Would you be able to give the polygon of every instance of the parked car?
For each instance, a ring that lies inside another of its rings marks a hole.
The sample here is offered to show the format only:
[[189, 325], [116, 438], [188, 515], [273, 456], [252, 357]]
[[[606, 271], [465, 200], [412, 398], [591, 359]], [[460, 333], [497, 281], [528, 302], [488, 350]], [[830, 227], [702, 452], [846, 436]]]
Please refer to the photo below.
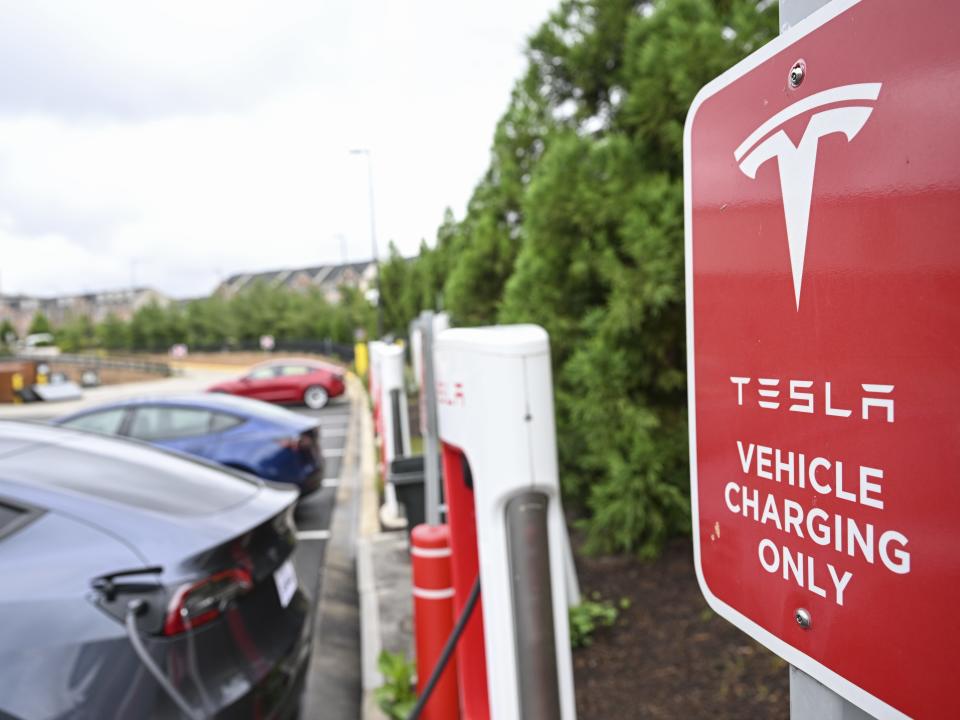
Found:
[[150, 446], [47, 425], [0, 421], [0, 633], [0, 718], [220, 718], [247, 717], [294, 718], [298, 710], [310, 649], [309, 603], [300, 588], [291, 560], [296, 540], [292, 516], [297, 498], [294, 490]]
[[221, 394], [198, 393], [189, 395], [151, 399], [137, 399], [99, 406], [56, 419], [54, 423], [72, 428], [137, 439], [162, 447], [190, 454], [273, 481], [294, 484], [303, 496], [317, 489], [322, 482], [324, 467], [319, 424], [317, 420], [263, 402]]
[[275, 403], [296, 404], [301, 403], [312, 409], [319, 409], [326, 406], [330, 399], [343, 395], [345, 387], [343, 370], [337, 366], [313, 360], [287, 359], [267, 362], [256, 366], [246, 375], [236, 380], [217, 384], [209, 388], [210, 392], [238, 395]]

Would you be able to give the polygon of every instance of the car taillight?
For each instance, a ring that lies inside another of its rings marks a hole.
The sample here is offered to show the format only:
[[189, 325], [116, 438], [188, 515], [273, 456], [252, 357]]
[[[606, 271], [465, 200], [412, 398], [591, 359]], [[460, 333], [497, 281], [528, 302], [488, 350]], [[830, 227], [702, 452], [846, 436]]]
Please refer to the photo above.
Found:
[[253, 587], [253, 581], [249, 572], [241, 568], [233, 568], [215, 574], [198, 582], [181, 586], [174, 595], [169, 605], [164, 625], [164, 635], [175, 635], [203, 625], [217, 618], [233, 599], [250, 591]]
[[315, 454], [315, 450], [318, 444], [318, 440], [313, 431], [308, 431], [298, 436], [281, 438], [276, 441], [283, 448], [300, 452], [311, 456]]
[[285, 449], [292, 450], [298, 450], [300, 447], [300, 436], [295, 436], [291, 437], [277, 438], [276, 443]]

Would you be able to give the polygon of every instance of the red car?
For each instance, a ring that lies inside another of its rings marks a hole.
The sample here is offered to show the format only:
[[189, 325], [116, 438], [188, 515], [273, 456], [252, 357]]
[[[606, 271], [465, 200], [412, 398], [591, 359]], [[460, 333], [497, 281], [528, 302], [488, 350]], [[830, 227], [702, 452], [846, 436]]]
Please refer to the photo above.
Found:
[[342, 369], [336, 366], [312, 360], [286, 359], [267, 362], [253, 367], [247, 375], [237, 380], [220, 383], [209, 388], [210, 392], [227, 393], [277, 403], [297, 404], [301, 403], [312, 409], [318, 409], [326, 406], [330, 399], [341, 395], [345, 392], [344, 374]]

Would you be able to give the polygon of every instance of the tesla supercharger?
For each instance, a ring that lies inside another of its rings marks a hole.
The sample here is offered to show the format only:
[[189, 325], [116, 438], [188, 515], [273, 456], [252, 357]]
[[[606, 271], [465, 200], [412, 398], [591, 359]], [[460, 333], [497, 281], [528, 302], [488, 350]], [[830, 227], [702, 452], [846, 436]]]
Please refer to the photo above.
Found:
[[374, 429], [378, 437], [382, 435], [382, 427], [379, 386], [380, 382], [380, 351], [388, 345], [380, 341], [370, 341], [368, 344], [369, 366], [368, 387], [373, 407]]
[[381, 521], [388, 527], [402, 526], [395, 488], [389, 480], [389, 472], [392, 460], [410, 455], [410, 436], [408, 406], [404, 385], [404, 352], [402, 347], [397, 345], [384, 345], [378, 349], [379, 361], [379, 372], [378, 389], [380, 397], [381, 435], [383, 465], [381, 477], [385, 478], [384, 489], [384, 505], [381, 511]]
[[562, 539], [566, 531], [560, 502], [548, 333], [536, 325], [449, 329], [438, 335], [435, 351], [439, 425], [452, 549], [456, 613], [461, 612], [479, 571], [482, 596], [460, 642], [457, 658], [463, 713], [468, 720], [492, 720], [576, 718], [564, 578], [565, 564]]

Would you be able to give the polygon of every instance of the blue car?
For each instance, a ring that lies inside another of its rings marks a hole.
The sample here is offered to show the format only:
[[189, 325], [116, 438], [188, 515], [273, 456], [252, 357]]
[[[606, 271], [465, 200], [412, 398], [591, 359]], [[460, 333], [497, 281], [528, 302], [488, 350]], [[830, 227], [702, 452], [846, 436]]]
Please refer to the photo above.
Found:
[[193, 455], [273, 481], [294, 484], [303, 496], [317, 489], [322, 482], [324, 465], [320, 442], [320, 426], [316, 420], [260, 401], [227, 395], [200, 393], [194, 395], [132, 400], [99, 406], [53, 420], [54, 424], [109, 435], [133, 438], [161, 447]]

